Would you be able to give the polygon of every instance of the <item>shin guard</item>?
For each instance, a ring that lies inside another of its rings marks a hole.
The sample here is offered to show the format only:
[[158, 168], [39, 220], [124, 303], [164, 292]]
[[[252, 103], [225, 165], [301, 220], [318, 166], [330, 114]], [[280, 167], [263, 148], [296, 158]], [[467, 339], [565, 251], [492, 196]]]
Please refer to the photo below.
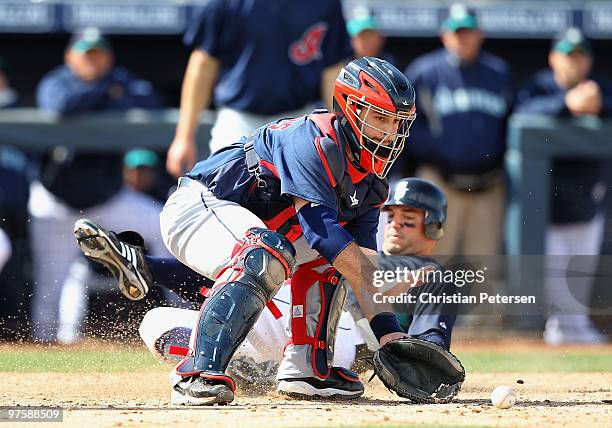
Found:
[[308, 355], [315, 377], [321, 380], [327, 379], [332, 367], [336, 334], [342, 310], [347, 294], [346, 287], [341, 279], [341, 275], [332, 266], [319, 272], [328, 263], [324, 260], [318, 259], [312, 262], [301, 265], [293, 275], [291, 281], [292, 298], [291, 327], [291, 344], [298, 345], [310, 345], [311, 349]]
[[295, 262], [295, 250], [292, 244], [282, 235], [266, 229], [252, 228], [234, 250], [230, 264], [221, 272], [201, 310], [189, 356], [177, 366], [177, 374], [184, 376], [199, 374], [204, 377], [225, 382], [233, 388], [233, 382], [224, 372], [233, 354], [243, 341], [263, 310], [266, 304], [276, 293], [284, 281], [291, 275]]

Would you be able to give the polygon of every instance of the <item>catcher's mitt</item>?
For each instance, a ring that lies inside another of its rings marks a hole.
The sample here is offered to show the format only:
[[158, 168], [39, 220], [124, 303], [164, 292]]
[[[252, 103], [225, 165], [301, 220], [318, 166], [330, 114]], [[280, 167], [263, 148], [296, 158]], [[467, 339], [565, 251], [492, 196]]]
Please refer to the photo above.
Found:
[[373, 355], [374, 372], [388, 388], [394, 391], [400, 396], [417, 403], [446, 403], [451, 401], [458, 393], [465, 378], [465, 371], [459, 360], [451, 353], [435, 343], [410, 337], [406, 337], [388, 342]]

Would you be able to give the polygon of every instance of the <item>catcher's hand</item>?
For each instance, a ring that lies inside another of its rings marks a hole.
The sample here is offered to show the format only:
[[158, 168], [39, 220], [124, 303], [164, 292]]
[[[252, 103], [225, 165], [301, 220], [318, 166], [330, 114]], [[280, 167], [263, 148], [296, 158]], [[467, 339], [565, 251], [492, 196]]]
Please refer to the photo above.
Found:
[[388, 388], [394, 391], [400, 396], [417, 403], [446, 403], [451, 401], [458, 393], [465, 378], [465, 371], [459, 360], [451, 353], [434, 343], [427, 341], [409, 337], [405, 337], [388, 342], [376, 351], [373, 357], [374, 372]]

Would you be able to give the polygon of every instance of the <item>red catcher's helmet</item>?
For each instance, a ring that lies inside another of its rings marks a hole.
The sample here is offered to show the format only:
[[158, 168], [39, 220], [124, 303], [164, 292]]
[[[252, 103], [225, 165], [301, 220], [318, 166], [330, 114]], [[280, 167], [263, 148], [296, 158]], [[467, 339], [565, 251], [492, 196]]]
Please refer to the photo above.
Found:
[[[338, 118], [340, 126], [348, 145], [351, 161], [359, 170], [373, 173], [380, 178], [384, 178], [403, 149], [405, 140], [409, 135], [409, 129], [416, 117], [415, 100], [415, 91], [408, 79], [394, 66], [388, 62], [374, 57], [366, 57], [354, 60], [344, 67], [335, 82], [333, 100], [334, 112]], [[391, 119], [398, 128], [392, 132], [379, 128], [377, 122]]]

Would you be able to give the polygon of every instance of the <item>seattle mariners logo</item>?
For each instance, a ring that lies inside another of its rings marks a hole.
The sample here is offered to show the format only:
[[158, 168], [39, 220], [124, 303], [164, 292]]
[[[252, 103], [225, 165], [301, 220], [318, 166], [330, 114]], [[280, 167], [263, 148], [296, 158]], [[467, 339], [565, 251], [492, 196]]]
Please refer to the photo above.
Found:
[[403, 182], [399, 182], [395, 190], [394, 199], [397, 200], [401, 200], [405, 195], [408, 189], [408, 183], [401, 181]]
[[305, 65], [313, 61], [321, 58], [322, 54], [320, 48], [328, 28], [327, 23], [317, 23], [307, 29], [299, 40], [291, 44], [289, 48], [289, 57], [296, 65]]

